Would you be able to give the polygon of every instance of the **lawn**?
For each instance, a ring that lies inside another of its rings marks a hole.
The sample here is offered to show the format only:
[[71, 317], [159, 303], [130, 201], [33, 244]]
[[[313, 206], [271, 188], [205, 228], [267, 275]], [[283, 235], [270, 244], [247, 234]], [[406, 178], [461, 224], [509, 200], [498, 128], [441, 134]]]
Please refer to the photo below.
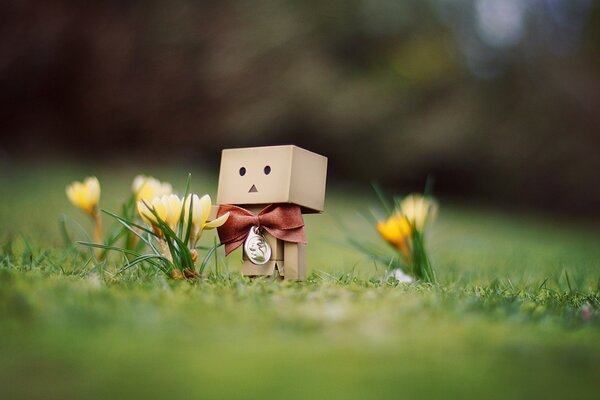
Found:
[[[347, 234], [365, 242], [377, 242], [377, 234], [361, 214], [378, 203], [367, 188], [330, 185], [325, 214], [306, 216], [310, 280], [300, 283], [248, 280], [239, 277], [240, 251], [210, 267], [209, 273], [198, 282], [173, 281], [142, 267], [120, 274], [114, 273], [123, 261], [116, 257], [106, 264], [88, 263], [89, 253], [83, 248], [66, 246], [57, 229], [61, 214], [89, 229], [85, 216], [69, 204], [63, 192], [66, 184], [87, 174], [97, 174], [103, 186], [102, 207], [114, 211], [127, 196], [132, 177], [141, 170], [125, 165], [100, 167], [53, 165], [16, 166], [0, 173], [0, 399], [175, 398], [336, 398], [353, 399], [376, 398], [595, 398], [600, 390], [600, 229], [589, 222], [576, 222], [486, 209], [474, 205], [441, 203], [441, 211], [427, 241], [440, 285], [399, 285], [381, 280], [385, 270], [344, 244]], [[183, 190], [188, 167], [143, 169]], [[215, 180], [197, 168], [191, 168], [194, 191], [215, 194]]]

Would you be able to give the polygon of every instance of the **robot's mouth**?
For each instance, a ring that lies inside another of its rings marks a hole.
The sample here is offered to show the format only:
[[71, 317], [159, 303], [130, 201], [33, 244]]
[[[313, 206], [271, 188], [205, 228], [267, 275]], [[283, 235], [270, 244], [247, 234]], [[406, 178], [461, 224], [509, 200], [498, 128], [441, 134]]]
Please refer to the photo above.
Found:
[[248, 193], [254, 193], [258, 192], [258, 191], [255, 185], [252, 185], [252, 186], [249, 191]]

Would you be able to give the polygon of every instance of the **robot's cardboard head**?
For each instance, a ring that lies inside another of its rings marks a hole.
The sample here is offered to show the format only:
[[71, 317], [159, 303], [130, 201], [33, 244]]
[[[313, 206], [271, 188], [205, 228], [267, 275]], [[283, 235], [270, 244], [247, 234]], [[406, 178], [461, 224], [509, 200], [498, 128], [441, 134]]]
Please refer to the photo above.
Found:
[[301, 206], [305, 212], [323, 212], [326, 182], [327, 158], [292, 145], [230, 149], [223, 150], [222, 154], [219, 178], [217, 200], [218, 204], [250, 205], [280, 203], [291, 203]]

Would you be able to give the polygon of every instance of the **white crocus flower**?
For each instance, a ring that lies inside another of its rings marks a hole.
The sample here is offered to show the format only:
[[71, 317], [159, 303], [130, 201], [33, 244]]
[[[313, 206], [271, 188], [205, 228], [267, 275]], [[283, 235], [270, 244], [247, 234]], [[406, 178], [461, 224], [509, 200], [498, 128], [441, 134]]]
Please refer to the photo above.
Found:
[[74, 182], [66, 188], [66, 193], [68, 198], [72, 204], [81, 209], [92, 216], [96, 216], [101, 191], [99, 182], [96, 177], [88, 177], [82, 182]]
[[157, 216], [169, 226], [173, 230], [175, 230], [179, 221], [181, 216], [182, 200], [174, 194], [173, 194], [156, 197], [149, 201], [143, 200], [138, 201], [137, 205], [138, 211], [141, 216], [150, 226], [157, 226], [157, 219], [151, 210], [154, 210]]
[[213, 229], [222, 226], [227, 220], [229, 216], [229, 212], [211, 221], [208, 221], [212, 207], [212, 202], [209, 195], [205, 195], [200, 197], [196, 194], [191, 194], [186, 197], [184, 204], [184, 226], [187, 227], [189, 219], [190, 209], [190, 201], [191, 203], [191, 221], [190, 244], [193, 248], [200, 238], [204, 230]]
[[153, 198], [172, 194], [172, 185], [167, 182], [161, 182], [157, 179], [151, 176], [137, 175], [132, 182], [132, 190], [135, 194], [136, 200], [152, 200]]
[[433, 220], [437, 212], [437, 204], [433, 201], [417, 194], [412, 194], [405, 197], [400, 204], [401, 213], [405, 216], [418, 231], [422, 232], [427, 222]]

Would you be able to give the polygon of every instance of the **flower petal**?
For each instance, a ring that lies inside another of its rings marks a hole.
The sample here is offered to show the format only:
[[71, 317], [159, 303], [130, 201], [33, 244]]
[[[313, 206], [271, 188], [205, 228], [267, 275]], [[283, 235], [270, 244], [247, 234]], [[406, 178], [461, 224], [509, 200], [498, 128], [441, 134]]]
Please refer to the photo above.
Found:
[[226, 222], [229, 217], [230, 213], [228, 212], [219, 217], [205, 224], [204, 227], [206, 229], [213, 229], [221, 226]]
[[132, 183], [132, 191], [137, 194], [146, 181], [146, 177], [140, 174], [135, 177]]
[[141, 200], [137, 202], [137, 208], [138, 212], [144, 221], [150, 225], [153, 225], [154, 222], [156, 222], [156, 219], [150, 210], [148, 203], [145, 201]]
[[207, 194], [201, 197], [200, 201], [202, 213], [200, 219], [201, 217], [201, 224], [204, 225], [208, 219], [211, 211], [212, 204], [210, 196]]

